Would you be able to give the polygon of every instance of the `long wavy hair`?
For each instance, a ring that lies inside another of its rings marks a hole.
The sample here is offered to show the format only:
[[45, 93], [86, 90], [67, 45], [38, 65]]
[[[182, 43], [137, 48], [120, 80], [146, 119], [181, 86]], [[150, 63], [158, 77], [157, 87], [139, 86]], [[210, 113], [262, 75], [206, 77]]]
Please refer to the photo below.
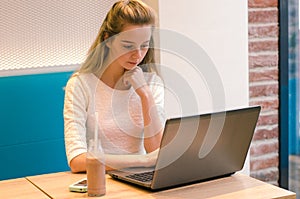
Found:
[[[105, 41], [109, 38], [120, 33], [123, 29], [125, 25], [150, 25], [154, 28], [156, 18], [154, 10], [143, 2], [139, 0], [122, 0], [113, 4], [113, 5], [107, 14], [101, 26], [97, 36], [95, 40], [88, 51], [87, 57], [83, 63], [78, 71], [80, 73], [93, 73], [99, 75], [104, 69], [104, 64], [108, 54], [109, 48], [105, 45]], [[153, 36], [151, 36], [148, 50], [144, 58], [140, 64], [141, 68], [146, 72], [157, 72], [154, 63], [155, 63], [154, 54], [153, 42]]]

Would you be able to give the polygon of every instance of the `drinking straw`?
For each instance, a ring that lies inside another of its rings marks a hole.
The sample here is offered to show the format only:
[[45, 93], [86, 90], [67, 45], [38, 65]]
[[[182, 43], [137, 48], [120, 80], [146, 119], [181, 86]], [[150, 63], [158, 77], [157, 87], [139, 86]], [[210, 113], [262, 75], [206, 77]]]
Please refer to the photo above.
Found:
[[95, 153], [97, 151], [98, 147], [98, 112], [95, 112], [95, 122], [94, 137], [94, 147]]

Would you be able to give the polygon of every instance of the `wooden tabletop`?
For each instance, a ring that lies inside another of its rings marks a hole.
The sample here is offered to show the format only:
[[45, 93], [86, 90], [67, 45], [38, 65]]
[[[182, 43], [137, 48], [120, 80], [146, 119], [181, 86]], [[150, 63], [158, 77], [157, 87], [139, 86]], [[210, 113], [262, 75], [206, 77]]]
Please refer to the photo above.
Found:
[[27, 199], [48, 199], [49, 197], [35, 186], [27, 180], [24, 178], [19, 178], [17, 179], [16, 179], [0, 181], [0, 198], [8, 198]]
[[[251, 199], [255, 198], [259, 199], [276, 198], [296, 199], [296, 194], [287, 190], [279, 188], [279, 187], [265, 183], [250, 177], [242, 174], [236, 174], [232, 176], [195, 184], [180, 187], [156, 192], [152, 192], [132, 185], [115, 180], [108, 176], [107, 175], [106, 188], [106, 195], [98, 198], [125, 198], [144, 198], [155, 199], [178, 198], [182, 199], [187, 198], [197, 198], [202, 199], [206, 198], [213, 199]], [[26, 178], [53, 198], [88, 198], [87, 193], [77, 193], [69, 192], [68, 187], [71, 184], [87, 176], [84, 174], [73, 174], [69, 172], [59, 172], [61, 173], [48, 174], [29, 177]]]

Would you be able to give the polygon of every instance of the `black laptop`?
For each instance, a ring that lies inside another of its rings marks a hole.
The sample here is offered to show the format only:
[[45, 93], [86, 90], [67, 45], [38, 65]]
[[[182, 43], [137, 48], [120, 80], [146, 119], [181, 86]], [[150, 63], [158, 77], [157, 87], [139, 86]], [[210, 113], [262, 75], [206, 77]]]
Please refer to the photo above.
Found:
[[231, 175], [242, 169], [244, 164], [251, 141], [254, 133], [261, 108], [260, 106], [255, 106], [225, 111], [178, 118], [173, 118], [166, 121], [164, 132], [156, 164], [154, 168], [129, 168], [111, 171], [109, 173], [112, 177], [118, 179], [146, 187], [152, 190], [157, 190], [218, 178]]

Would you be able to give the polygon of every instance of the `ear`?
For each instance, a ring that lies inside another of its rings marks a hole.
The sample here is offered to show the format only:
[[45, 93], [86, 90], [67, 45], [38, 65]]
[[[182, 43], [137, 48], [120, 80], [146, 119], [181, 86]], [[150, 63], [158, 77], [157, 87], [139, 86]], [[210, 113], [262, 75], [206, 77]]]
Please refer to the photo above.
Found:
[[111, 41], [113, 39], [109, 39], [109, 36], [107, 32], [105, 32], [104, 35], [104, 41], [106, 41], [106, 44], [105, 45], [109, 48], [111, 48], [111, 44], [112, 46]]

